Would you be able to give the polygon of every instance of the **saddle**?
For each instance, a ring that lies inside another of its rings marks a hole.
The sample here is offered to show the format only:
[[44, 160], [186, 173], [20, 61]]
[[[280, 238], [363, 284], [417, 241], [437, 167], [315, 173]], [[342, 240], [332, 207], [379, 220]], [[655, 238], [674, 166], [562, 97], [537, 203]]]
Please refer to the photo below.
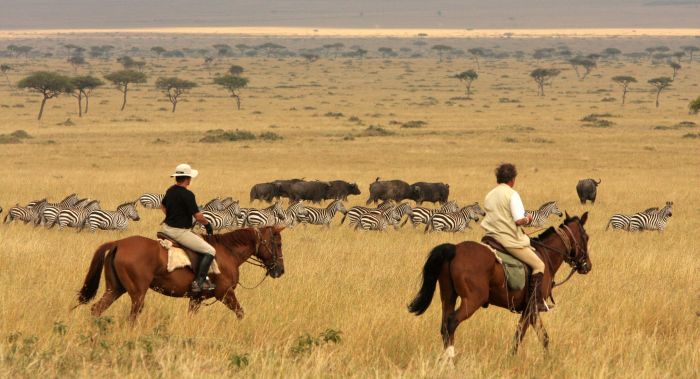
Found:
[[518, 259], [510, 254], [508, 252], [497, 240], [489, 236], [483, 236], [481, 242], [489, 247], [493, 250], [503, 267], [508, 288], [512, 290], [520, 290], [526, 287], [530, 274], [531, 268]]
[[[202, 254], [196, 252], [180, 244], [168, 236], [161, 232], [157, 232], [156, 237], [160, 240], [164, 240], [169, 241], [173, 246], [169, 249], [164, 246], [162, 247], [169, 251], [168, 264], [168, 271], [170, 272], [175, 269], [188, 266], [194, 271], [199, 265], [202, 258]], [[189, 262], [176, 262], [178, 259], [172, 259], [172, 252], [169, 250], [174, 248], [183, 251]], [[209, 273], [213, 273], [217, 274], [220, 273], [215, 259], [210, 266]]]

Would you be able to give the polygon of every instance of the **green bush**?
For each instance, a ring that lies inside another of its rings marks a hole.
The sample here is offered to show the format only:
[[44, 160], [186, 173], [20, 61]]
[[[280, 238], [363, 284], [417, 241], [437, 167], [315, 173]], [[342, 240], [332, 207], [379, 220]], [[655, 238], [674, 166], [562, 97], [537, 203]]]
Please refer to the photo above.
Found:
[[404, 128], [421, 128], [426, 125], [427, 125], [427, 122], [420, 120], [411, 120], [413, 121], [408, 121], [402, 124], [401, 127]]

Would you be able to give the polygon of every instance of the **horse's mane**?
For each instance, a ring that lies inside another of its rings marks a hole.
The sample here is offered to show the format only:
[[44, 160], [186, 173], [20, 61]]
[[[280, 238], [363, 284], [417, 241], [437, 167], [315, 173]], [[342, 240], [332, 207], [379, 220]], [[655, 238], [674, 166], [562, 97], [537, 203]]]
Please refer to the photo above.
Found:
[[532, 238], [538, 241], [542, 241], [547, 238], [551, 235], [555, 233], [555, 229], [554, 227], [550, 227], [536, 237]]
[[225, 233], [209, 235], [202, 235], [202, 236], [206, 242], [217, 243], [228, 246], [237, 246], [248, 245], [250, 242], [250, 237], [253, 233], [253, 229], [240, 229]]

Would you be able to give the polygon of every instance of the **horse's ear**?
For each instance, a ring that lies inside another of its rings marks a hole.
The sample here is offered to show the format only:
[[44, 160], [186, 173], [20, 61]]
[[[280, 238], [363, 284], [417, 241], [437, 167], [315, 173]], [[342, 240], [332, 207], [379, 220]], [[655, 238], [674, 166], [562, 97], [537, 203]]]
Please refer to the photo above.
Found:
[[285, 226], [279, 225], [277, 226], [275, 226], [274, 225], [273, 230], [275, 233], [279, 233], [285, 229]]
[[588, 212], [585, 212], [581, 217], [580, 221], [582, 226], [585, 225], [586, 222], [588, 217]]

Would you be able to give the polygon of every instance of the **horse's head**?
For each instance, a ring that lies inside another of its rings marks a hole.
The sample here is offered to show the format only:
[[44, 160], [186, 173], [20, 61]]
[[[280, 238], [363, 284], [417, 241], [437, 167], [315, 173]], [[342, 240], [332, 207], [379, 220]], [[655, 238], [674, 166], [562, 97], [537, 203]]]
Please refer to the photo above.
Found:
[[273, 278], [277, 278], [284, 274], [284, 262], [283, 258], [281, 232], [285, 228], [283, 227], [273, 226], [275, 227], [265, 227], [258, 230], [257, 237], [257, 248], [254, 254], [257, 258], [261, 260], [265, 267], [269, 275]]
[[580, 274], [586, 274], [591, 271], [592, 267], [588, 250], [588, 243], [589, 237], [584, 228], [586, 222], [588, 217], [588, 212], [585, 212], [581, 217], [575, 216], [571, 217], [565, 212], [566, 217], [562, 225], [563, 228], [567, 236], [570, 234], [572, 244], [571, 249], [568, 253], [567, 261]]

